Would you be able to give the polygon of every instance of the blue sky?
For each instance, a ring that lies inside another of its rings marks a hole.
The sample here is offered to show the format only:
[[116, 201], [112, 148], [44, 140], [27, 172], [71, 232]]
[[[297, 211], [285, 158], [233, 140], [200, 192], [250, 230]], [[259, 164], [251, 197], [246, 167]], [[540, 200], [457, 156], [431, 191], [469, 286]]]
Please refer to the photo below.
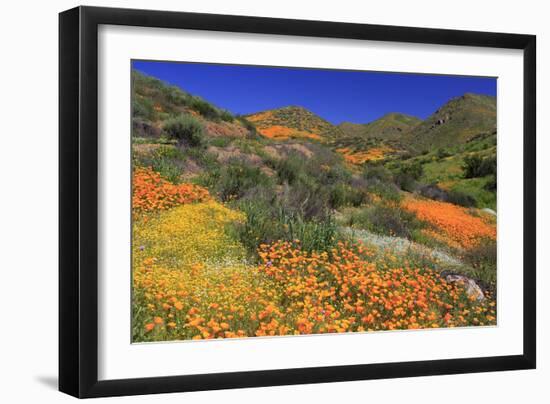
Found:
[[390, 112], [401, 112], [425, 119], [451, 98], [470, 92], [496, 96], [497, 79], [493, 78], [391, 73], [251, 66], [141, 61], [133, 61], [133, 68], [179, 87], [192, 94], [200, 96], [218, 106], [236, 114], [246, 114], [291, 105], [301, 105], [334, 124], [343, 122], [368, 123]]

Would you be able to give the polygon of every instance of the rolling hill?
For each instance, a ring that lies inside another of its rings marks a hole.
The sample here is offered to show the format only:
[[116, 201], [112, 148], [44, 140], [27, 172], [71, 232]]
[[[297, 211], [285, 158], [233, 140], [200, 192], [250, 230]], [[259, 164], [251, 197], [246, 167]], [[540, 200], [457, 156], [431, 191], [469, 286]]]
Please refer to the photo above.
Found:
[[409, 115], [398, 113], [388, 113], [380, 118], [367, 124], [359, 124], [347, 122], [344, 122], [338, 125], [346, 135], [351, 137], [372, 138], [384, 139], [389, 140], [402, 138], [403, 134], [407, 133], [422, 122], [419, 118]]

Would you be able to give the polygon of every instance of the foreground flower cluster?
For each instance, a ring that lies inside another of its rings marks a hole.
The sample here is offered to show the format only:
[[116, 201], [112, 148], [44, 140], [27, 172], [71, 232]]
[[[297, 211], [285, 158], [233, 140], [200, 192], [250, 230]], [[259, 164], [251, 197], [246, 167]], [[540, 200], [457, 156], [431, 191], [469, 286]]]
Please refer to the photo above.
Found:
[[448, 327], [471, 325], [491, 325], [496, 323], [495, 304], [489, 296], [482, 303], [469, 298], [462, 285], [446, 283], [434, 270], [414, 267], [388, 254], [379, 255], [360, 244], [354, 245], [341, 244], [328, 253], [309, 253], [302, 251], [297, 240], [293, 243], [283, 242], [260, 246], [261, 263], [255, 267], [229, 262], [214, 266], [197, 263], [185, 270], [160, 267], [154, 258], [144, 260], [137, 268], [135, 277], [138, 305], [148, 309], [141, 316], [135, 332], [145, 340], [184, 339], [201, 339], [384, 330]]
[[444, 242], [453, 248], [466, 249], [474, 247], [485, 239], [496, 240], [496, 225], [487, 217], [471, 215], [467, 209], [453, 204], [439, 201], [408, 198], [402, 204], [403, 208], [416, 214], [419, 219], [429, 223], [437, 229], [428, 232], [431, 236]]
[[[233, 225], [245, 222], [245, 214], [212, 199], [205, 188], [189, 184], [175, 185], [148, 168], [137, 168], [134, 174], [132, 267], [133, 271], [133, 341], [145, 341], [226, 338], [447, 327], [496, 324], [495, 298], [488, 293], [481, 302], [469, 296], [463, 284], [446, 282], [439, 274], [436, 259], [418, 259], [415, 255], [356, 242], [340, 242], [330, 251], [308, 252], [303, 249], [299, 240], [258, 245], [258, 262], [251, 262], [243, 245], [231, 230]], [[449, 204], [420, 200], [406, 200], [405, 208], [416, 213], [419, 218], [434, 225], [434, 229], [458, 245], [467, 247], [484, 237], [496, 237], [495, 227], [487, 219], [470, 215], [466, 210]]]
[[193, 184], [182, 184], [176, 185], [162, 178], [160, 174], [149, 168], [138, 167], [134, 170], [133, 181], [133, 188], [132, 207], [134, 212], [163, 210], [178, 205], [182, 204], [208, 200], [210, 196], [207, 189]]

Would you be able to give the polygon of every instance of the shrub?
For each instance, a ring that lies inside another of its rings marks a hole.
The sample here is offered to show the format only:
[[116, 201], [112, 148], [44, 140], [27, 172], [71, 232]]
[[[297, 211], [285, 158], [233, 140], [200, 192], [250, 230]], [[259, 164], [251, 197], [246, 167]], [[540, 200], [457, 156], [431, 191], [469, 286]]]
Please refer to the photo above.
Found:
[[132, 112], [134, 118], [142, 118], [148, 120], [154, 120], [154, 114], [153, 103], [151, 99], [147, 98], [142, 98], [134, 97], [132, 104]]
[[182, 165], [185, 161], [185, 155], [177, 148], [171, 145], [161, 145], [160, 147], [148, 154], [140, 156], [135, 156], [136, 164], [145, 167], [149, 167], [159, 174], [165, 179], [173, 183], [179, 183], [182, 172]]
[[251, 122], [241, 115], [238, 115], [234, 118], [237, 119], [248, 131], [248, 137], [254, 139], [259, 137], [256, 126]]
[[228, 111], [224, 110], [220, 112], [220, 119], [223, 121], [229, 122], [233, 122], [234, 118], [232, 114]]
[[378, 234], [408, 238], [412, 237], [414, 231], [424, 227], [424, 223], [420, 222], [413, 213], [403, 210], [397, 205], [384, 205], [378, 204], [371, 207], [360, 210], [352, 213], [348, 221], [350, 226], [371, 231]]
[[424, 169], [422, 163], [418, 161], [412, 163], [403, 165], [401, 166], [400, 171], [402, 173], [408, 175], [414, 179], [415, 180], [419, 180], [421, 176], [422, 177]]
[[190, 99], [190, 96], [182, 91], [179, 87], [175, 86], [165, 86], [161, 88], [165, 98], [170, 103], [181, 106], [184, 106], [188, 104]]
[[261, 185], [266, 186], [271, 185], [271, 179], [257, 167], [253, 167], [241, 161], [236, 160], [228, 163], [220, 169], [216, 183], [214, 186], [218, 195], [222, 201], [227, 201], [240, 198], [244, 196], [245, 192], [257, 186]]
[[394, 176], [394, 180], [398, 187], [406, 191], [410, 192], [414, 192], [417, 187], [417, 181], [422, 177], [423, 173], [423, 164], [419, 161], [414, 161], [416, 162], [400, 165], [399, 166], [396, 175]]
[[488, 182], [485, 184], [484, 189], [491, 192], [496, 192], [497, 188], [497, 181], [496, 174], [494, 175], [492, 175]]
[[363, 172], [363, 177], [368, 181], [377, 181], [384, 182], [389, 183], [387, 182], [392, 182], [393, 178], [391, 171], [390, 171], [383, 166], [375, 166], [371, 165], [366, 167]]
[[205, 117], [211, 119], [220, 119], [219, 112], [213, 105], [202, 99], [194, 96], [190, 102], [190, 107]]
[[417, 184], [415, 180], [411, 175], [401, 172], [395, 176], [395, 181], [398, 187], [405, 191], [412, 192], [416, 191], [417, 185]]
[[336, 245], [338, 237], [336, 225], [330, 216], [322, 220], [306, 220], [299, 214], [289, 210], [275, 199], [267, 197], [263, 198], [248, 199], [239, 201], [238, 208], [246, 214], [246, 222], [233, 224], [233, 230], [252, 256], [256, 256], [258, 245], [275, 242], [279, 240], [288, 241], [300, 240], [302, 247], [308, 251], [327, 251]]
[[456, 190], [452, 190], [448, 192], [448, 199], [447, 197], [448, 202], [462, 206], [467, 207], [475, 207], [477, 204], [476, 199], [472, 196], [465, 193]]
[[343, 183], [339, 183], [331, 187], [329, 198], [330, 208], [337, 209], [344, 206], [359, 206], [367, 200], [367, 196], [364, 191], [360, 189], [351, 187], [349, 184]]
[[203, 125], [195, 118], [189, 115], [180, 115], [166, 121], [163, 127], [164, 131], [170, 136], [177, 139], [191, 147], [201, 147], [205, 146], [205, 139]]
[[444, 148], [439, 148], [436, 153], [436, 156], [438, 160], [441, 160], [452, 155], [452, 153], [448, 150]]
[[493, 156], [484, 158], [478, 155], [464, 156], [464, 165], [463, 163], [464, 177], [467, 178], [474, 178], [483, 177], [489, 175], [496, 175], [497, 166], [496, 165], [496, 157]]
[[231, 145], [232, 139], [233, 138], [227, 137], [215, 137], [210, 140], [210, 145], [217, 147], [223, 148], [229, 146], [230, 143]]
[[290, 153], [287, 157], [273, 162], [273, 167], [277, 172], [279, 180], [282, 183], [286, 182], [291, 185], [297, 181], [300, 177], [304, 176], [304, 160], [302, 156], [296, 153]]
[[466, 207], [473, 207], [477, 205], [476, 199], [472, 196], [462, 191], [454, 190], [447, 191], [440, 188], [435, 184], [429, 185], [423, 185], [418, 188], [418, 193], [423, 196], [430, 199], [438, 201], [449, 202], [458, 205]]
[[430, 199], [442, 201], [448, 201], [448, 192], [440, 188], [435, 184], [431, 184], [429, 185], [423, 185], [418, 188], [418, 193], [423, 196]]
[[494, 288], [496, 285], [496, 275], [497, 255], [496, 240], [487, 239], [482, 241], [477, 245], [470, 249], [466, 250], [463, 257], [464, 261], [472, 266], [473, 270], [472, 276], [486, 284], [490, 288]]

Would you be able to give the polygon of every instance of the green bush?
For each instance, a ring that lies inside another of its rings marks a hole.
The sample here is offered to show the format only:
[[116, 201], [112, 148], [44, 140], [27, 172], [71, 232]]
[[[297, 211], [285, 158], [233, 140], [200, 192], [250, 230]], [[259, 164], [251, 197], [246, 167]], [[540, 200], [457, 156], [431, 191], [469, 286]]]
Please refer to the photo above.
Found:
[[194, 96], [190, 102], [190, 107], [201, 114], [203, 116], [210, 119], [219, 119], [220, 117], [219, 111], [211, 104], [206, 101], [202, 99]]
[[223, 121], [229, 122], [233, 122], [234, 118], [234, 116], [228, 111], [224, 110], [220, 112], [220, 119]]
[[258, 186], [271, 186], [271, 179], [257, 167], [252, 167], [246, 163], [237, 160], [229, 163], [221, 167], [217, 176], [214, 187], [218, 195], [222, 201], [227, 201], [241, 198], [249, 190]]
[[180, 181], [180, 177], [182, 173], [182, 166], [185, 161], [186, 157], [180, 150], [173, 146], [163, 145], [149, 155], [140, 158], [137, 164], [146, 167], [150, 167], [166, 179], [174, 183], [178, 183]]
[[233, 138], [227, 137], [215, 137], [210, 140], [210, 145], [217, 147], [223, 148], [229, 146], [230, 143], [231, 145], [232, 139]]
[[374, 233], [391, 236], [411, 238], [415, 230], [420, 229], [424, 227], [424, 223], [420, 222], [413, 213], [401, 209], [398, 205], [388, 204], [378, 204], [352, 213], [348, 220], [348, 224], [353, 227], [360, 229], [368, 230]]
[[464, 157], [464, 163], [462, 167], [464, 171], [464, 178], [475, 178], [482, 177], [490, 175], [496, 175], [497, 167], [496, 157], [494, 156], [482, 158], [481, 156], [477, 155], [472, 155]]
[[169, 103], [174, 104], [180, 106], [187, 106], [190, 100], [190, 96], [182, 91], [179, 87], [175, 86], [165, 86], [161, 88], [165, 98]]
[[417, 187], [417, 183], [413, 177], [409, 174], [401, 172], [395, 176], [395, 182], [399, 188], [400, 188], [405, 191], [409, 192], [413, 192], [415, 191]]
[[276, 160], [272, 162], [274, 168], [277, 172], [280, 183], [287, 183], [291, 185], [295, 183], [301, 177], [305, 176], [305, 170], [304, 157], [296, 153], [291, 153], [285, 158], [281, 158], [280, 160]]
[[190, 115], [180, 115], [170, 119], [165, 122], [163, 128], [166, 133], [173, 138], [177, 139], [181, 142], [186, 144], [191, 147], [205, 147], [205, 140], [204, 131], [202, 123]]
[[365, 167], [363, 171], [363, 177], [368, 181], [377, 181], [384, 182], [388, 183], [393, 181], [393, 176], [391, 172], [383, 166], [379, 165], [371, 165]]
[[133, 118], [142, 118], [148, 120], [154, 120], [155, 116], [155, 113], [152, 100], [148, 98], [142, 98], [134, 97], [132, 103], [132, 113]]
[[491, 192], [496, 192], [497, 188], [497, 181], [496, 174], [494, 175], [492, 175], [486, 184], [485, 183], [484, 189]]
[[418, 180], [422, 177], [424, 170], [423, 164], [419, 161], [416, 161], [411, 163], [402, 165], [400, 171], [402, 173], [411, 176], [414, 180]]
[[448, 202], [465, 207], [475, 207], [477, 204], [475, 198], [468, 194], [460, 191], [454, 190], [450, 190], [452, 191], [448, 191], [447, 200]]
[[497, 251], [496, 241], [487, 239], [483, 241], [475, 247], [466, 251], [463, 256], [465, 262], [471, 265], [473, 272], [469, 275], [482, 282], [488, 287], [493, 288], [496, 286]]
[[400, 188], [406, 191], [410, 192], [414, 192], [418, 186], [417, 181], [422, 177], [424, 170], [423, 164], [419, 161], [414, 161], [414, 162], [397, 166], [397, 172], [394, 176], [394, 180], [396, 185]]
[[362, 189], [354, 188], [348, 184], [344, 183], [339, 183], [332, 186], [330, 190], [329, 198], [330, 208], [337, 209], [344, 206], [353, 206], [357, 207], [364, 203], [367, 199], [367, 195]]
[[453, 156], [452, 155], [452, 153], [448, 150], [444, 148], [439, 148], [436, 153], [436, 156], [438, 160], [441, 160], [447, 157]]
[[334, 247], [338, 239], [337, 227], [331, 217], [327, 217], [323, 220], [305, 220], [301, 215], [288, 210], [274, 199], [264, 198], [251, 199], [239, 201], [238, 208], [246, 214], [246, 222], [233, 225], [233, 230], [252, 256], [256, 256], [258, 245], [262, 243], [270, 243], [280, 240], [288, 241], [299, 240], [303, 249], [310, 251], [327, 251]]
[[240, 115], [236, 115], [235, 118], [237, 120], [247, 129], [248, 133], [248, 138], [253, 139], [261, 138], [257, 131], [257, 129], [255, 125], [244, 117], [244, 116]]

